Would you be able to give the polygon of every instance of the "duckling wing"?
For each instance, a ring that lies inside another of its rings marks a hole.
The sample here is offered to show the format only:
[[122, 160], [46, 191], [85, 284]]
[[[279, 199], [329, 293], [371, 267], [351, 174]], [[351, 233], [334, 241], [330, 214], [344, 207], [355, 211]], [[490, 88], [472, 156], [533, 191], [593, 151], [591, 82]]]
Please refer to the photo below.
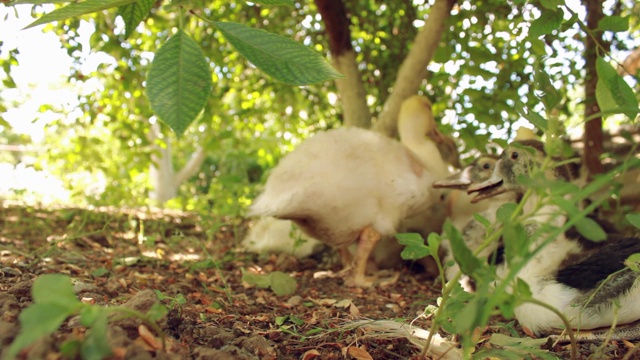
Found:
[[304, 223], [307, 233], [335, 246], [347, 244], [364, 228], [370, 225], [383, 235], [394, 234], [400, 219], [422, 210], [438, 199], [431, 187], [434, 178], [420, 163], [407, 148], [398, 142], [373, 131], [354, 128], [340, 128], [315, 135], [282, 159], [267, 180], [264, 191], [251, 206], [250, 215], [268, 215]]
[[[610, 235], [606, 243], [593, 251], [589, 252], [587, 256], [583, 253], [574, 255], [565, 261], [566, 265], [560, 268], [556, 275], [556, 279], [558, 282], [583, 291], [587, 291], [595, 289], [601, 281], [605, 280], [610, 275], [625, 268], [624, 261], [632, 254], [640, 252], [640, 238], [634, 237], [619, 237], [614, 235]], [[633, 284], [633, 281], [615, 281], [612, 278], [611, 284], [616, 284], [621, 288], [617, 290], [611, 289], [610, 290], [618, 293], [623, 291]]]

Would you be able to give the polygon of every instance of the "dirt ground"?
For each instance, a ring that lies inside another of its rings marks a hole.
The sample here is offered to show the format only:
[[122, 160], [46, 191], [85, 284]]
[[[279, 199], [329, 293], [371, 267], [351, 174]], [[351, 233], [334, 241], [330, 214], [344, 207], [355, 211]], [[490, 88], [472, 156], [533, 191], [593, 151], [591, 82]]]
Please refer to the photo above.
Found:
[[[159, 301], [171, 310], [158, 322], [167, 342], [164, 350], [154, 340], [159, 334], [147, 334], [139, 321], [132, 318], [110, 321], [108, 339], [113, 359], [419, 359], [420, 350], [404, 338], [382, 338], [348, 324], [361, 319], [401, 319], [411, 323], [428, 305], [434, 305], [441, 288], [417, 267], [406, 266], [400, 270], [399, 280], [395, 284], [367, 289], [345, 288], [340, 278], [313, 278], [321, 271], [341, 269], [335, 257], [329, 253], [302, 261], [286, 255], [261, 257], [242, 251], [237, 246], [246, 231], [246, 223], [241, 220], [198, 217], [194, 215], [140, 212], [133, 211], [62, 209], [51, 210], [5, 205], [0, 210], [0, 358], [20, 331], [18, 316], [32, 302], [31, 289], [34, 279], [43, 274], [55, 273], [68, 275], [73, 280], [75, 293], [84, 302], [109, 307], [123, 305], [143, 312]], [[20, 359], [61, 359], [65, 342], [83, 339], [87, 330], [72, 316], [51, 336], [46, 336], [21, 352]], [[269, 273], [277, 270], [290, 274], [298, 284], [293, 295], [278, 296], [273, 291], [242, 282], [242, 272]], [[602, 350], [600, 358], [638, 358], [634, 343], [612, 342], [602, 348], [597, 344], [581, 344], [578, 359], [587, 359], [598, 347]], [[480, 346], [494, 346], [482, 340], [506, 328], [519, 329], [514, 322], [497, 319], [480, 336]], [[568, 345], [557, 344], [549, 349], [550, 357], [568, 358]], [[169, 299], [159, 300], [154, 290], [171, 299], [183, 295], [186, 301], [179, 305]], [[419, 319], [413, 325], [429, 328], [429, 320]]]

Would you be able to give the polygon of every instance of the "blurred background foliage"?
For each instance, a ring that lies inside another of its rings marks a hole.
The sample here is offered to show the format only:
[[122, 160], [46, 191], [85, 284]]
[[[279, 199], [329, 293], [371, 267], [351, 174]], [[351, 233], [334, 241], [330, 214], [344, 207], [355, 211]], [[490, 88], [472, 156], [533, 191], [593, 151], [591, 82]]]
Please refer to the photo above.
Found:
[[[296, 2], [293, 7], [265, 7], [241, 1], [158, 1], [134, 35], [125, 40], [123, 22], [111, 10], [45, 26], [44, 31], [55, 31], [73, 62], [68, 81], [79, 88], [89, 89], [78, 93], [73, 103], [80, 104], [72, 111], [65, 107], [43, 106], [40, 112], [57, 115], [46, 124], [44, 140], [33, 156], [36, 165], [58, 177], [71, 192], [72, 203], [84, 205], [151, 206], [149, 170], [156, 144], [171, 143], [174, 168], [183, 167], [199, 146], [206, 150], [206, 158], [198, 173], [181, 186], [177, 197], [166, 203], [167, 207], [241, 216], [269, 171], [281, 157], [314, 132], [340, 126], [342, 112], [333, 81], [298, 88], [274, 81], [247, 62], [231, 47], [214, 27], [184, 10], [197, 9], [202, 17], [217, 21], [233, 21], [289, 37], [324, 54], [329, 52], [321, 18], [313, 2]], [[434, 103], [434, 110], [443, 131], [455, 137], [466, 162], [478, 151], [485, 151], [491, 139], [512, 137], [515, 129], [523, 121], [515, 109], [518, 102], [535, 111], [543, 111], [544, 79], [548, 78], [556, 91], [553, 112], [569, 129], [578, 128], [582, 121], [584, 62], [582, 56], [584, 35], [574, 22], [540, 39], [527, 35], [530, 22], [540, 15], [538, 2], [486, 0], [482, 1], [460, 1], [456, 4], [422, 90]], [[214, 88], [202, 114], [180, 140], [163, 125], [159, 140], [151, 135], [151, 123], [157, 121], [144, 94], [144, 82], [154, 53], [175, 30], [181, 13], [185, 14], [183, 30], [200, 44], [211, 65]], [[345, 3], [350, 14], [352, 38], [372, 114], [378, 114], [393, 87], [397, 71], [428, 11], [432, 1], [397, 1], [354, 0]], [[614, 58], [621, 63], [629, 51], [640, 45], [640, 4], [632, 0], [604, 2], [605, 15], [630, 16], [630, 31], [607, 34]], [[78, 29], [82, 26], [95, 27], [89, 41], [91, 53], [104, 55], [93, 71], [85, 71], [86, 51]], [[11, 87], [11, 69], [16, 66], [16, 54], [10, 49], [1, 48], [4, 87]], [[28, 140], [1, 123], [0, 141], [9, 144], [29, 144]], [[47, 11], [42, 6], [34, 6], [32, 12], [36, 17]], [[0, 111], [13, 105], [4, 100], [0, 89]], [[632, 124], [628, 118], [614, 117], [610, 122]], [[638, 94], [637, 78], [628, 78]], [[17, 162], [0, 151], [3, 161]]]

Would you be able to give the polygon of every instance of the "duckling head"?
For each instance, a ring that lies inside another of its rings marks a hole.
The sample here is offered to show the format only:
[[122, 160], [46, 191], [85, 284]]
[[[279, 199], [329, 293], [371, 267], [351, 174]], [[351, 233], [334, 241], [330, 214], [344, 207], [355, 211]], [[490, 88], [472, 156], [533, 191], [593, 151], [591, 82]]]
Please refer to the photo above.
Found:
[[432, 112], [432, 105], [429, 99], [420, 95], [414, 95], [403, 101], [398, 117], [398, 129], [400, 138], [403, 143], [412, 142], [419, 142], [424, 141], [424, 136], [426, 135], [436, 142], [442, 141], [442, 135], [437, 129], [437, 125]]
[[510, 191], [518, 193], [524, 193], [526, 186], [519, 182], [518, 178], [522, 176], [529, 176], [535, 169], [539, 167], [545, 156], [543, 145], [540, 141], [534, 140], [515, 141], [505, 149], [499, 159], [495, 164], [495, 167], [490, 177], [483, 182], [471, 184], [467, 189], [468, 194], [477, 193], [476, 197], [471, 201], [474, 203]]
[[436, 188], [449, 188], [462, 190], [466, 190], [471, 185], [475, 183], [480, 183], [490, 178], [494, 171], [495, 165], [498, 160], [497, 156], [487, 155], [482, 155], [469, 165], [456, 174], [453, 175], [441, 180], [434, 182], [433, 187]]

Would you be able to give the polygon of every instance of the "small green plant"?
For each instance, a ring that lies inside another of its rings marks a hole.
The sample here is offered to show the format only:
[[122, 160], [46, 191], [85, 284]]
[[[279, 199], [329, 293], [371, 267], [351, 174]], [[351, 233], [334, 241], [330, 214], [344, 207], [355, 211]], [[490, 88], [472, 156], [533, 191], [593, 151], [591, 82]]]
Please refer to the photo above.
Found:
[[297, 285], [296, 281], [288, 274], [278, 271], [267, 274], [255, 274], [243, 270], [242, 281], [260, 288], [270, 288], [276, 295], [280, 296], [293, 294]]
[[163, 333], [156, 321], [166, 314], [166, 308], [161, 305], [153, 306], [147, 314], [123, 307], [115, 307], [109, 308], [83, 303], [77, 299], [70, 280], [68, 276], [57, 274], [45, 274], [35, 280], [32, 289], [33, 304], [21, 312], [19, 316], [21, 327], [20, 332], [8, 349], [7, 359], [14, 359], [19, 352], [40, 338], [51, 334], [59, 328], [68, 317], [78, 315], [82, 324], [90, 330], [82, 342], [67, 342], [62, 349], [64, 353], [79, 353], [83, 359], [98, 360], [110, 356], [112, 352], [107, 341], [107, 327], [110, 313], [121, 313], [126, 316], [139, 318], [150, 326], [162, 340], [163, 349], [165, 345]]
[[186, 299], [182, 294], [178, 294], [174, 297], [167, 296], [158, 290], [153, 290], [160, 301], [166, 300], [170, 300], [170, 306], [173, 310], [173, 308], [178, 308], [181, 313], [182, 309], [182, 305], [186, 304]]

